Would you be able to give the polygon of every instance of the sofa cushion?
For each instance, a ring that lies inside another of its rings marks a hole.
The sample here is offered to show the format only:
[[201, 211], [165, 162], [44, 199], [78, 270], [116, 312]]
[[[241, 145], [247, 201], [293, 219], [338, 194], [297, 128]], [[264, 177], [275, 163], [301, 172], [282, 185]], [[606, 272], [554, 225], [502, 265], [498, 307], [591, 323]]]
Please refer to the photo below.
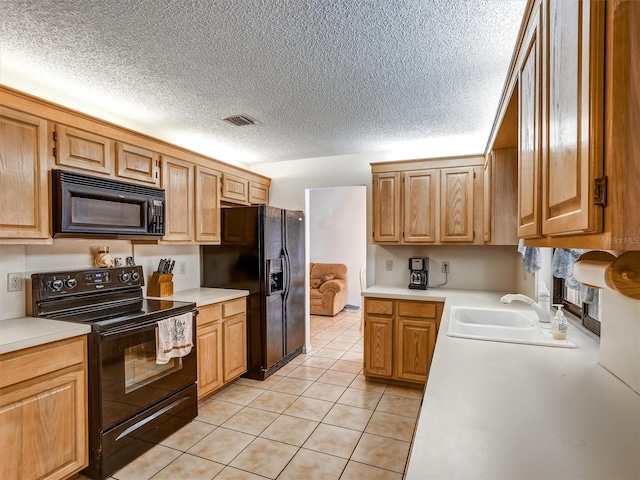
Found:
[[324, 275], [324, 276], [314, 282], [311, 286], [311, 288], [316, 289], [320, 288], [321, 285], [326, 282], [335, 278], [335, 274], [331, 273], [331, 274]]

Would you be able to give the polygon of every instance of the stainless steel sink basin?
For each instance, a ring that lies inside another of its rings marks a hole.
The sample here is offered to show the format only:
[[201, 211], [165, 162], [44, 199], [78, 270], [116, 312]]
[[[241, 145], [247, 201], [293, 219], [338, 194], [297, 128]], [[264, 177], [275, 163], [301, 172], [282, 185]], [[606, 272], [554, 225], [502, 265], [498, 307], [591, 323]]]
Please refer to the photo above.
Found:
[[534, 311], [508, 309], [465, 307], [454, 307], [450, 309], [448, 336], [475, 339], [479, 340], [551, 346], [569, 348], [576, 348], [575, 344], [569, 340], [556, 340], [552, 338], [550, 328], [542, 328]]

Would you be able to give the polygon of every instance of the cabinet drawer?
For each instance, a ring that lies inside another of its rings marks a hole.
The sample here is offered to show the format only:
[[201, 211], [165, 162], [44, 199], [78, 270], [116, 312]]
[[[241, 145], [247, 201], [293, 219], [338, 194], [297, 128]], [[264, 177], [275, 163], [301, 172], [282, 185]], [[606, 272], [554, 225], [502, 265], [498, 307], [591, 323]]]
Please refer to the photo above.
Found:
[[226, 319], [226, 318], [242, 313], [246, 312], [246, 300], [243, 296], [242, 298], [235, 300], [223, 303], [222, 308], [222, 317]]
[[199, 312], [196, 323], [197, 327], [203, 326], [213, 322], [219, 321], [221, 318], [221, 304], [214, 304], [198, 308]]
[[371, 299], [367, 298], [365, 301], [366, 314], [387, 315], [393, 315], [393, 301], [384, 299]]
[[0, 388], [15, 384], [33, 378], [62, 369], [69, 366], [83, 363], [86, 355], [86, 336], [63, 340], [40, 346], [33, 347], [0, 356]]
[[403, 301], [398, 301], [398, 315], [402, 317], [413, 317], [433, 319], [437, 318], [437, 304], [434, 303]]

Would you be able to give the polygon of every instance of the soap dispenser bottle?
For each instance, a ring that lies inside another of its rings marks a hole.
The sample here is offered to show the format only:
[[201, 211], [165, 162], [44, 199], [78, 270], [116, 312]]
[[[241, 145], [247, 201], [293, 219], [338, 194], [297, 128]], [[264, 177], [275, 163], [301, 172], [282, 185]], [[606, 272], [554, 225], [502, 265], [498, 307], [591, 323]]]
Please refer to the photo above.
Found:
[[553, 305], [558, 308], [552, 322], [552, 335], [553, 339], [560, 340], [565, 340], [567, 337], [568, 322], [567, 321], [562, 310], [562, 305]]

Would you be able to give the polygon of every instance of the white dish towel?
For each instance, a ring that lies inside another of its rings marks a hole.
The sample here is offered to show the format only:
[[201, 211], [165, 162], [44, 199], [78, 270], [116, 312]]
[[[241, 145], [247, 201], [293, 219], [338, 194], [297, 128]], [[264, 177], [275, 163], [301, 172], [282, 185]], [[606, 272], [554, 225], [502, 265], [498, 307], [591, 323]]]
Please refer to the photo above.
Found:
[[158, 327], [156, 331], [156, 341], [157, 345], [156, 352], [156, 364], [166, 364], [172, 358], [187, 356], [191, 352], [193, 345], [192, 341], [193, 335], [193, 313], [186, 313], [181, 315], [158, 321]]

